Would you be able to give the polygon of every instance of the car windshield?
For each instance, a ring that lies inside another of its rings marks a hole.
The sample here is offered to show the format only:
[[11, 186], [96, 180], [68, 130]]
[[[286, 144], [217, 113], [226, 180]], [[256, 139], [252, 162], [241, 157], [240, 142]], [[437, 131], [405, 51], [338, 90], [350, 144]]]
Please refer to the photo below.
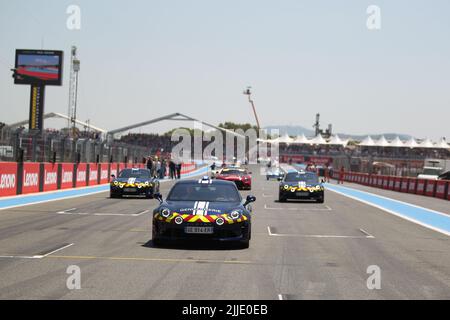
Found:
[[308, 184], [317, 184], [319, 183], [317, 175], [314, 173], [304, 173], [292, 172], [287, 174], [284, 181], [287, 182], [299, 182], [303, 181], [307, 183]]
[[438, 168], [426, 168], [423, 170], [423, 174], [426, 175], [439, 175], [440, 173], [440, 169]]
[[167, 200], [172, 201], [198, 201], [221, 202], [240, 202], [241, 198], [239, 193], [234, 185], [216, 184], [209, 185], [203, 184], [197, 184], [179, 183], [174, 186], [170, 192], [168, 196]]
[[150, 178], [150, 171], [146, 169], [140, 169], [136, 170], [130, 169], [125, 169], [121, 171], [119, 175], [119, 178], [135, 178], [146, 179]]
[[233, 169], [225, 169], [223, 170], [222, 170], [221, 174], [224, 175], [241, 175], [246, 174], [246, 172], [245, 170]]

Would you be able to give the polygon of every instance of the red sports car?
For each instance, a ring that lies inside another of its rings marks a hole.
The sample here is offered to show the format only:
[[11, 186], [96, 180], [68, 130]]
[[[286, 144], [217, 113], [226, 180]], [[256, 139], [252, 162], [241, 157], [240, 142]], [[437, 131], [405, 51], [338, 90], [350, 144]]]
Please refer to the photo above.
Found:
[[223, 180], [231, 181], [235, 182], [236, 185], [239, 190], [251, 190], [252, 179], [251, 178], [251, 172], [248, 172], [246, 169], [242, 168], [224, 168], [216, 175], [216, 179]]

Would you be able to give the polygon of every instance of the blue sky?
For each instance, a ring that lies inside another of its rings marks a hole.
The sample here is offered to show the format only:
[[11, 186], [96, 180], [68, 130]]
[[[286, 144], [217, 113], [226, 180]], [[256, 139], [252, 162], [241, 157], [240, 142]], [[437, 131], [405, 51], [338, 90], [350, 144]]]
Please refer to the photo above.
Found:
[[[46, 90], [46, 111], [67, 113], [68, 99], [68, 58], [71, 45], [77, 45], [81, 62], [79, 97], [79, 118], [104, 128], [111, 129], [174, 112], [181, 112], [215, 124], [224, 121], [254, 122], [252, 112], [242, 91], [248, 85], [252, 86], [256, 105], [262, 125], [287, 124], [311, 127], [316, 112], [322, 113], [323, 124], [333, 123], [335, 131], [356, 134], [369, 133], [396, 132], [435, 139], [444, 136], [450, 139], [450, 43], [450, 2], [446, 0], [424, 1], [389, 0], [307, 1], [294, 0], [276, 1], [198, 1], [50, 1], [0, 0], [0, 121], [8, 123], [28, 118], [29, 87], [14, 86], [9, 69], [14, 63], [15, 48], [48, 49], [65, 51], [64, 87], [51, 87]], [[81, 7], [81, 31], [71, 31], [66, 28], [66, 9], [71, 3]], [[367, 7], [373, 4], [381, 8], [381, 30], [371, 31], [366, 28]], [[141, 131], [165, 130], [180, 124], [174, 121], [147, 128]]]

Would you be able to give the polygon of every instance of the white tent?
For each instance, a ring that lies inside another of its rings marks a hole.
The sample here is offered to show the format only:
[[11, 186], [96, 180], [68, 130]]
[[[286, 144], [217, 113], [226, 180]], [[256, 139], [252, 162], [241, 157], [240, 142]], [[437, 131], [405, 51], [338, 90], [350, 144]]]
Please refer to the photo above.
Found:
[[446, 142], [445, 138], [441, 138], [439, 142], [434, 146], [435, 148], [450, 149], [450, 145]]
[[314, 138], [310, 140], [309, 141], [310, 144], [319, 145], [325, 145], [327, 144], [326, 140], [322, 137], [322, 135], [318, 134], [320, 135], [318, 135]]
[[369, 136], [367, 136], [364, 140], [359, 143], [360, 146], [374, 146], [375, 144], [374, 140]]
[[382, 136], [375, 142], [375, 146], [383, 147], [387, 147], [391, 145], [390, 144], [386, 139], [383, 134], [383, 136]]
[[391, 140], [390, 146], [393, 147], [404, 147], [405, 145], [401, 140], [398, 135], [392, 142]]
[[298, 144], [305, 144], [309, 143], [309, 141], [303, 133], [302, 135], [298, 136], [297, 136], [293, 142], [293, 143]]
[[434, 146], [431, 140], [427, 138], [428, 139], [426, 139], [420, 143], [418, 147], [421, 148], [434, 148]]
[[345, 141], [341, 139], [338, 135], [334, 135], [336, 136], [332, 136], [332, 137], [328, 143], [330, 145], [339, 145], [346, 146], [348, 142], [348, 140], [345, 140]]
[[294, 138], [293, 140], [286, 132], [286, 134], [271, 141], [271, 143], [284, 143], [289, 144], [293, 142], [294, 142]]
[[419, 145], [416, 140], [412, 137], [411, 139], [407, 141], [404, 145], [405, 147], [414, 148], [418, 147]]

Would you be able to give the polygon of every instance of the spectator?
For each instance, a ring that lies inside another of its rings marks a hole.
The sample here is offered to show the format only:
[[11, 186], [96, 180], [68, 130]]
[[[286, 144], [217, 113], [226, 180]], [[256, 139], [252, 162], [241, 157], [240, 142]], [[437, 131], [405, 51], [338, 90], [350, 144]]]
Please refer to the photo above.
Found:
[[343, 184], [345, 172], [344, 166], [342, 166], [339, 173], [339, 177], [338, 184]]
[[153, 162], [150, 156], [149, 158], [148, 156], [147, 161], [147, 165], [146, 163], [147, 169], [149, 169], [151, 173], [153, 169]]
[[169, 170], [170, 178], [172, 179], [176, 178], [175, 177], [176, 166], [173, 160], [171, 159], [169, 163]]
[[155, 176], [160, 177], [161, 167], [161, 163], [159, 159], [157, 157], [155, 164]]
[[177, 179], [180, 179], [181, 178], [181, 174], [182, 164], [180, 163], [179, 162], [176, 166], [176, 173]]
[[160, 172], [159, 179], [164, 179], [166, 172], [166, 162], [164, 158], [161, 161], [161, 167]]

